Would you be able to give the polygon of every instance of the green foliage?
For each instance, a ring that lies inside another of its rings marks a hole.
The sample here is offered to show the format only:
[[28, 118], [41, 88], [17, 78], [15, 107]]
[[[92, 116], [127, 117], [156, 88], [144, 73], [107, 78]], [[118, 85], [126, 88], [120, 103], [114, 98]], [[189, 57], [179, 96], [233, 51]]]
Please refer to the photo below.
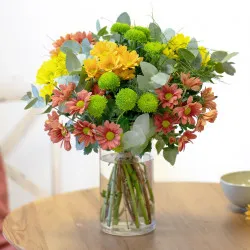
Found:
[[223, 51], [216, 51], [211, 54], [211, 59], [216, 62], [222, 62], [223, 59], [227, 56], [227, 52]]
[[42, 114], [50, 113], [52, 109], [52, 105], [50, 105]]
[[80, 70], [81, 68], [81, 64], [77, 57], [71, 50], [67, 50], [66, 53], [66, 67], [69, 72], [76, 71]]
[[164, 148], [163, 153], [164, 159], [167, 161], [173, 166], [175, 163], [178, 152], [178, 148], [176, 147], [172, 148], [168, 147], [166, 148]]
[[155, 146], [157, 151], [157, 154], [159, 154], [165, 146], [165, 144], [164, 140], [160, 137], [160, 138], [157, 142]]
[[98, 31], [97, 35], [100, 36], [100, 37], [108, 34], [107, 27], [108, 26], [106, 26], [102, 28]]
[[160, 28], [159, 25], [158, 25], [155, 23], [150, 23], [149, 26], [150, 34], [152, 41], [155, 41], [162, 42], [162, 33]]
[[178, 54], [180, 58], [185, 60], [185, 61], [190, 63], [194, 61], [195, 60], [195, 56], [190, 51], [186, 49], [181, 48], [178, 50]]
[[30, 108], [34, 106], [38, 100], [38, 98], [34, 98], [25, 106], [24, 110], [25, 108], [25, 110]]
[[77, 42], [73, 40], [67, 40], [67, 42], [66, 40], [60, 48], [61, 51], [65, 53], [68, 53], [66, 52], [70, 51], [74, 53], [80, 53], [81, 51], [81, 45]]
[[122, 12], [124, 13], [121, 13], [117, 19], [116, 23], [117, 22], [126, 24], [131, 25], [131, 22], [130, 17], [127, 12]]
[[130, 123], [128, 118], [123, 116], [118, 120], [118, 123], [123, 130], [123, 133], [127, 132], [128, 130], [129, 132], [130, 127]]

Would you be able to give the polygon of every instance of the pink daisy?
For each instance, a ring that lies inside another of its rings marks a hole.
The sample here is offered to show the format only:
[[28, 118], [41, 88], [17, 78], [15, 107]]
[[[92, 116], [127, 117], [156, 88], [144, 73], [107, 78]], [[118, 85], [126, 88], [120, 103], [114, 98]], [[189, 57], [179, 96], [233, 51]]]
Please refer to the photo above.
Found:
[[154, 116], [154, 123], [156, 127], [156, 131], [158, 132], [162, 132], [161, 131], [165, 134], [169, 133], [170, 132], [176, 128], [172, 125], [176, 122], [176, 117], [171, 116], [170, 114], [166, 112], [164, 115], [160, 115], [158, 114]]
[[201, 87], [202, 83], [200, 79], [199, 78], [191, 77], [190, 78], [190, 73], [186, 74], [185, 73], [181, 73], [181, 81], [186, 88], [187, 86], [187, 88], [195, 91], [199, 91]]
[[176, 142], [176, 138], [172, 136], [170, 136], [169, 139], [169, 144], [172, 144]]
[[190, 95], [188, 99], [186, 105], [181, 107], [176, 107], [173, 112], [174, 114], [178, 114], [179, 118], [181, 119], [181, 123], [185, 125], [186, 124], [188, 123], [192, 125], [195, 125], [195, 121], [194, 116], [198, 116], [201, 112], [202, 105], [201, 104], [197, 102], [193, 103], [193, 97], [191, 96]]
[[70, 132], [62, 125], [64, 124], [58, 124], [58, 126], [57, 127], [52, 129], [48, 134], [49, 135], [52, 142], [54, 143], [58, 143], [58, 142], [62, 141], [61, 146], [61, 148], [64, 143], [64, 146], [65, 150], [69, 151], [71, 149], [70, 136]]
[[209, 88], [205, 88], [201, 93], [201, 97], [202, 97], [204, 102], [203, 105], [204, 110], [205, 112], [206, 108], [211, 110], [216, 109], [216, 104], [213, 100], [217, 99], [216, 98], [214, 95], [213, 91], [212, 93], [212, 89], [210, 86]]
[[182, 98], [181, 97], [182, 91], [183, 93], [182, 89], [178, 89], [177, 83], [170, 86], [167, 84], [162, 87], [163, 88], [157, 89], [154, 91], [158, 94], [158, 98], [161, 102], [163, 108], [168, 107], [172, 110], [175, 105], [178, 105], [178, 99]]
[[69, 83], [68, 85], [62, 84], [63, 85], [59, 85], [60, 90], [56, 89], [53, 90], [52, 102], [52, 107], [55, 107], [61, 104], [65, 101], [67, 101], [71, 94], [74, 89], [75, 89], [76, 85], [73, 83]]
[[197, 136], [190, 131], [185, 131], [181, 137], [179, 138], [178, 143], [178, 150], [179, 152], [183, 150], [185, 150], [185, 145], [190, 142], [192, 143], [191, 139], [195, 139]]
[[77, 98], [75, 99], [73, 98], [69, 100], [71, 101], [66, 102], [66, 112], [68, 112], [72, 115], [77, 113], [82, 114], [87, 108], [90, 100], [91, 92], [85, 91], [87, 90], [82, 90], [81, 92], [77, 93]]
[[120, 145], [120, 136], [123, 131], [122, 130], [119, 125], [112, 122], [110, 123], [109, 121], [105, 121], [103, 126], [98, 126], [96, 129], [96, 139], [98, 142], [101, 148], [105, 150], [109, 149], [110, 150]]
[[78, 136], [78, 142], [80, 143], [84, 142], [84, 146], [86, 147], [90, 144], [92, 144], [95, 142], [94, 131], [95, 127], [96, 129], [96, 125], [94, 124], [92, 124], [87, 121], [78, 121], [78, 122], [74, 124], [74, 130], [73, 134], [76, 136]]
[[58, 126], [59, 122], [59, 116], [57, 112], [55, 111], [53, 111], [52, 114], [48, 114], [48, 120], [45, 121], [44, 127], [44, 131], [51, 131], [53, 128]]

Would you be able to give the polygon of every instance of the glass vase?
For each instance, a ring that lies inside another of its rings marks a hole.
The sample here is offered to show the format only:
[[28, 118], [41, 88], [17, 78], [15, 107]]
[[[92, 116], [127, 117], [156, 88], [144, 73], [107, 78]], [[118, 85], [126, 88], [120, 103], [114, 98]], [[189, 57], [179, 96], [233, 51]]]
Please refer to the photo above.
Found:
[[100, 151], [100, 185], [101, 199], [100, 218], [102, 231], [109, 234], [123, 236], [131, 236], [147, 234], [155, 229], [154, 203], [153, 184], [153, 158], [150, 152], [140, 156], [134, 155], [130, 152], [122, 153], [117, 153], [105, 151]]

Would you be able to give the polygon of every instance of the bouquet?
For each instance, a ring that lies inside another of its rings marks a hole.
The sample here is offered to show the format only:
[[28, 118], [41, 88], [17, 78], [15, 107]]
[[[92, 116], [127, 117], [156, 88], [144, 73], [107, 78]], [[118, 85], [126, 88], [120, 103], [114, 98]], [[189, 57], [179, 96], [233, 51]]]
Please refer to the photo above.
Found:
[[[48, 60], [43, 63], [37, 73], [36, 84], [32, 86], [32, 91], [27, 93], [23, 98], [29, 102], [25, 108], [38, 107], [45, 107], [44, 113], [49, 113], [48, 118], [45, 122], [45, 129], [53, 143], [60, 143], [69, 151], [74, 137], [77, 149], [87, 154], [100, 149], [126, 154], [126, 165], [122, 162], [120, 157], [115, 163], [116, 169], [112, 171], [107, 190], [103, 193], [104, 203], [101, 220], [110, 226], [119, 223], [119, 206], [121, 197], [117, 198], [119, 193], [126, 194], [127, 206], [136, 228], [141, 227], [139, 222], [140, 214], [145, 224], [152, 223], [151, 213], [152, 213], [153, 195], [150, 185], [146, 185], [146, 192], [142, 184], [147, 180], [146, 171], [135, 156], [142, 156], [146, 152], [150, 152], [153, 139], [158, 153], [163, 152], [163, 156], [170, 164], [174, 165], [178, 152], [183, 151], [186, 145], [197, 137], [196, 133], [202, 132], [208, 123], [213, 123], [217, 117], [216, 98], [211, 86], [215, 80], [221, 79], [223, 73], [234, 75], [235, 71], [231, 58], [237, 54], [223, 51], [212, 51], [198, 44], [197, 40], [181, 33], [177, 33], [170, 28], [164, 30], [154, 21], [146, 27], [131, 24], [130, 16], [126, 13], [122, 13], [110, 29], [100, 26], [100, 21], [96, 23], [97, 32], [79, 32], [61, 37], [53, 43], [54, 47]], [[126, 193], [126, 187], [118, 189], [113, 187], [114, 180], [121, 179], [121, 175], [130, 184]], [[138, 207], [134, 205], [134, 199], [138, 201]], [[116, 201], [111, 197], [116, 193]], [[128, 158], [132, 163], [128, 164]]]

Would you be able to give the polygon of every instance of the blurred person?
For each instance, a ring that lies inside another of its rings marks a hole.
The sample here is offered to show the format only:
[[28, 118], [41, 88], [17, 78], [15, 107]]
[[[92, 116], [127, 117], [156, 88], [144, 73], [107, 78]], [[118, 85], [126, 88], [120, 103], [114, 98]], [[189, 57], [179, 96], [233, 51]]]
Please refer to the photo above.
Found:
[[2, 231], [3, 221], [5, 217], [8, 213], [9, 212], [8, 201], [7, 185], [4, 167], [3, 159], [1, 155], [1, 150], [0, 153], [0, 250], [14, 250], [14, 248], [7, 242], [3, 236]]

